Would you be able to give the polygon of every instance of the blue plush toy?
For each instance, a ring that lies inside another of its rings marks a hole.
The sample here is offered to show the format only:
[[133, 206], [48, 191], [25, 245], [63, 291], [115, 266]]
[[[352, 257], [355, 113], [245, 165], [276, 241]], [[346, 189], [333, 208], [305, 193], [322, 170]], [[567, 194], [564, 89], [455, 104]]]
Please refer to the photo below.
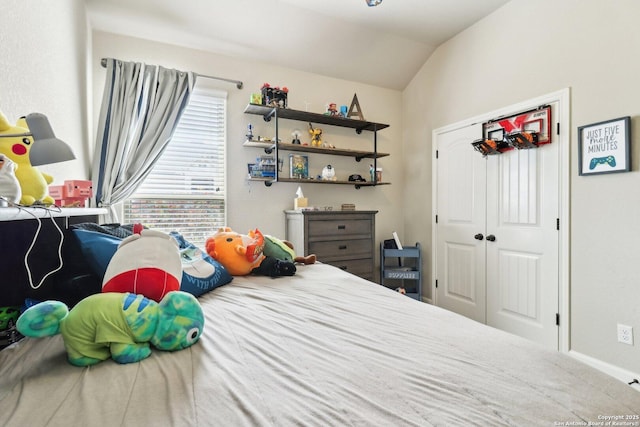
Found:
[[150, 343], [159, 350], [172, 351], [184, 349], [197, 342], [203, 330], [204, 324], [204, 317], [200, 304], [194, 296], [182, 291], [171, 291], [158, 303], [143, 296], [129, 293], [103, 293], [92, 295], [82, 300], [70, 311], [64, 303], [57, 301], [46, 301], [28, 308], [19, 318], [16, 325], [19, 332], [28, 337], [44, 337], [60, 333], [63, 338], [69, 362], [77, 366], [88, 366], [110, 358], [119, 363], [128, 363], [137, 362], [151, 355]]

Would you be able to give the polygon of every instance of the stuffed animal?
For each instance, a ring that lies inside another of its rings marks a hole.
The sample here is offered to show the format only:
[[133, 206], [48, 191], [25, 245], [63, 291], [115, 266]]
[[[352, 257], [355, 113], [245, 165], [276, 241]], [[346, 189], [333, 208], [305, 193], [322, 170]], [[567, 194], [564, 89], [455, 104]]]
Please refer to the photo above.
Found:
[[273, 236], [265, 235], [265, 241], [263, 253], [265, 256], [269, 256], [280, 260], [293, 262], [307, 265], [315, 263], [317, 258], [315, 254], [311, 254], [306, 256], [297, 256], [292, 243], [288, 241], [279, 239]]
[[19, 203], [21, 198], [21, 190], [20, 185], [15, 175], [16, 165], [10, 158], [3, 154], [0, 154], [0, 196], [4, 198], [8, 201], [15, 204]]
[[292, 275], [297, 271], [292, 261], [278, 259], [264, 254], [265, 237], [258, 229], [252, 230], [246, 235], [235, 232], [229, 227], [220, 228], [214, 235], [208, 238], [205, 244], [206, 252], [214, 259], [220, 262], [231, 275], [240, 276], [251, 274], [266, 275], [273, 277]]
[[18, 318], [17, 329], [23, 335], [36, 338], [61, 334], [66, 348], [68, 360], [71, 364], [78, 366], [89, 366], [110, 358], [120, 364], [137, 362], [146, 358], [151, 354], [150, 344], [159, 350], [172, 351], [184, 349], [196, 343], [203, 332], [204, 324], [204, 316], [200, 304], [193, 295], [180, 291], [169, 292], [159, 303], [150, 300], [143, 296], [129, 293], [105, 293], [92, 295], [82, 300], [71, 311], [64, 303], [57, 301], [46, 301], [30, 307]]
[[48, 194], [48, 185], [52, 183], [53, 179], [51, 176], [41, 172], [36, 168], [32, 166], [29, 157], [29, 153], [33, 138], [29, 135], [29, 130], [24, 118], [19, 119], [16, 126], [11, 126], [5, 116], [0, 111], [0, 152], [12, 160], [17, 166], [15, 173], [21, 188], [21, 194], [20, 203], [24, 205], [32, 205], [37, 202], [45, 204], [53, 204], [54, 200]]
[[182, 278], [182, 264], [177, 241], [167, 234], [156, 230], [144, 229], [141, 224], [136, 224], [133, 229], [134, 234], [124, 239], [109, 262], [103, 278], [102, 292], [131, 292], [144, 295], [158, 303], [168, 292], [179, 290]]
[[220, 262], [227, 270], [231, 274], [235, 276], [249, 275], [253, 269], [259, 266], [263, 259], [264, 237], [259, 230], [252, 230], [246, 235], [235, 232], [229, 227], [219, 228], [214, 235], [208, 238], [205, 244], [206, 252], [214, 259]]

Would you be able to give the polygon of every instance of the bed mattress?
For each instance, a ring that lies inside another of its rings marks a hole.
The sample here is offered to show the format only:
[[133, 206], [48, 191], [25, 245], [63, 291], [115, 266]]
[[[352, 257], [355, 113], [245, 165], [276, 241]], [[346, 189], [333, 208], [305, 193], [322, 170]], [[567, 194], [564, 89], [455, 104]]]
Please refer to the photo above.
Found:
[[295, 276], [274, 279], [256, 276], [236, 277], [232, 282], [199, 298], [206, 315], [205, 331], [200, 341], [189, 349], [171, 353], [157, 351], [141, 362], [122, 366], [110, 360], [85, 369], [68, 365], [61, 337], [24, 339], [0, 352], [0, 426], [350, 426], [497, 426], [584, 425], [605, 421], [605, 417], [622, 416], [639, 426], [640, 394], [631, 387], [569, 357], [431, 305], [422, 303], [326, 264], [300, 266]]

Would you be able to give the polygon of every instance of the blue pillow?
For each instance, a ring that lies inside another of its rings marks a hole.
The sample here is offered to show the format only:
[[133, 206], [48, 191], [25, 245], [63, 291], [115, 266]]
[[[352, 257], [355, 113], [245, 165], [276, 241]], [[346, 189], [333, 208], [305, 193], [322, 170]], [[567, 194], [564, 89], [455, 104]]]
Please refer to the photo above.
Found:
[[190, 293], [197, 297], [218, 287], [229, 283], [233, 278], [223, 266], [217, 261], [191, 243], [185, 240], [178, 232], [173, 231], [169, 234], [178, 242], [181, 256], [183, 272], [180, 290]]
[[99, 280], [102, 281], [108, 265], [111, 259], [115, 253], [122, 239], [112, 235], [100, 232], [81, 229], [71, 229], [78, 240], [82, 252], [85, 257], [90, 269]]

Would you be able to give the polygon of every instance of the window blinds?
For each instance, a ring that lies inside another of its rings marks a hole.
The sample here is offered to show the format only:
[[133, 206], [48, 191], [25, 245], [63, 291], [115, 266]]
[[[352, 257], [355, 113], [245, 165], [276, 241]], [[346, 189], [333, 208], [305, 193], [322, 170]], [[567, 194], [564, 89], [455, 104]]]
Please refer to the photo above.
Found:
[[201, 87], [196, 83], [194, 90], [172, 137], [161, 157], [133, 196], [124, 203], [123, 211], [125, 224], [139, 222], [148, 227], [167, 232], [178, 231], [188, 240], [202, 248], [207, 237], [213, 234], [217, 228], [226, 225], [226, 214], [225, 203], [226, 197], [225, 166], [226, 144], [226, 93]]

